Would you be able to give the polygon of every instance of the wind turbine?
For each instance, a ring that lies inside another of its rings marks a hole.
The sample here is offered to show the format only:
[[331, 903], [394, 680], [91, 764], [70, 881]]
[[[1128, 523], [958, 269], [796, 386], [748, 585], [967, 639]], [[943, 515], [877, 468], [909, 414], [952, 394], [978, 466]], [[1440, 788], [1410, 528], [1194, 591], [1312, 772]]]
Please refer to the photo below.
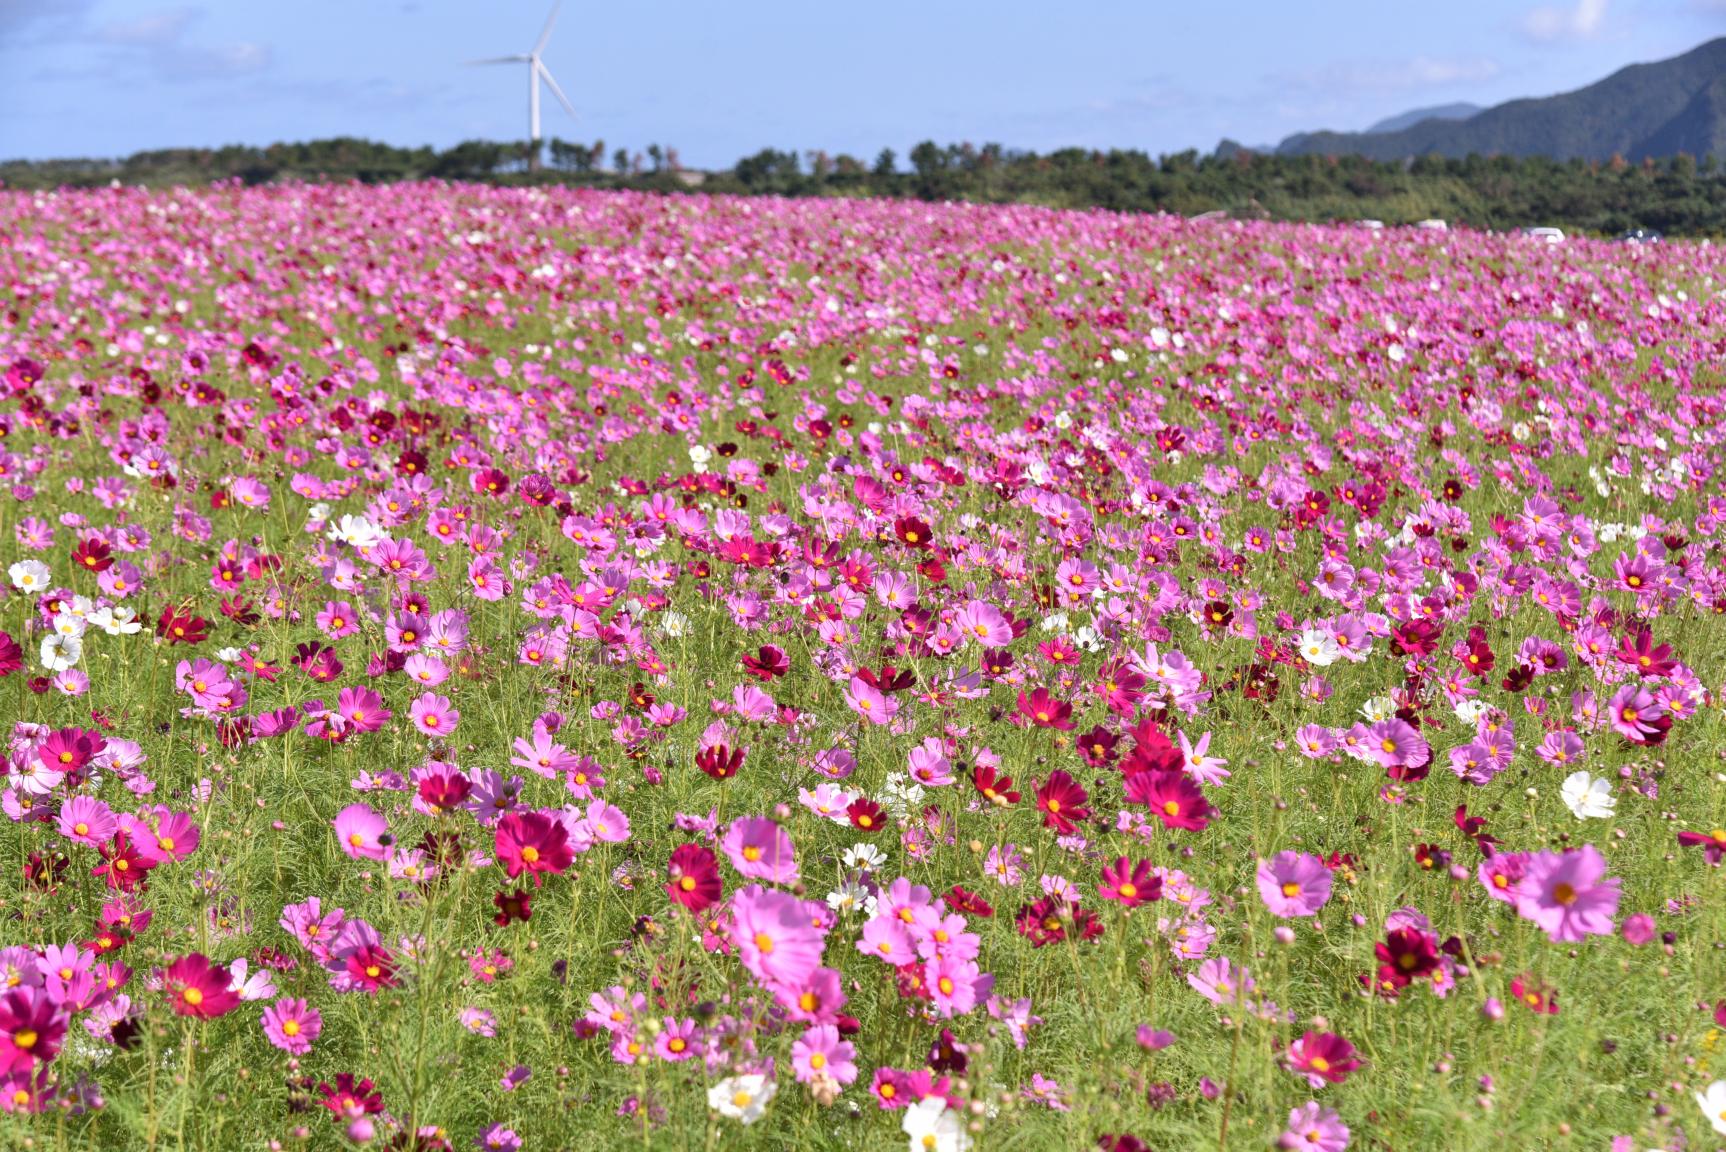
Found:
[[468, 65], [528, 64], [529, 87], [530, 139], [532, 146], [532, 159], [537, 167], [541, 136], [540, 113], [540, 83], [542, 79], [572, 118], [576, 115], [575, 109], [544, 64], [541, 55], [548, 42], [561, 7], [561, 0], [557, 0], [537, 41], [529, 53], [467, 61]]

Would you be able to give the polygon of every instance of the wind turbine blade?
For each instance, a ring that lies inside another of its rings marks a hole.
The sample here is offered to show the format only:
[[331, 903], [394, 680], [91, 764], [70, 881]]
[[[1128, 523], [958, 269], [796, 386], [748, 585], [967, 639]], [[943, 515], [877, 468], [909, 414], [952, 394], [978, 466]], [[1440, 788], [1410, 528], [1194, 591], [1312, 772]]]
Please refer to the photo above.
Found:
[[545, 48], [551, 34], [561, 6], [561, 0], [556, 1], [539, 38], [534, 47], [532, 54], [537, 55]]
[[543, 64], [538, 64], [538, 71], [540, 76], [550, 88], [564, 108], [572, 118], [576, 118], [577, 114], [575, 109], [548, 70]]
[[524, 55], [512, 55], [499, 57], [464, 61], [465, 65], [473, 66], [478, 65], [488, 65], [523, 62], [531, 58]]

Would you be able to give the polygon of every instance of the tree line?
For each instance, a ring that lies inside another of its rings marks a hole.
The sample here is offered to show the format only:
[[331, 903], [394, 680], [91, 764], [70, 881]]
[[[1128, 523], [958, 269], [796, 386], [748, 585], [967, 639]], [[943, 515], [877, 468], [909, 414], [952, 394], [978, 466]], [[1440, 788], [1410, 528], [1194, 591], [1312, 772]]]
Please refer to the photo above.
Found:
[[464, 180], [512, 184], [551, 183], [670, 192], [697, 186], [711, 192], [753, 195], [880, 197], [1194, 214], [1219, 212], [1238, 217], [1314, 221], [1372, 218], [1395, 224], [1435, 218], [1492, 230], [1544, 224], [1610, 235], [1638, 227], [1675, 235], [1726, 235], [1726, 170], [1713, 156], [1596, 162], [1493, 156], [1376, 161], [1357, 156], [1262, 155], [1227, 143], [1209, 156], [1190, 151], [1154, 157], [1142, 151], [1069, 148], [1042, 154], [992, 145], [917, 143], [903, 159], [887, 148], [869, 161], [845, 154], [764, 149], [719, 172], [695, 172], [681, 165], [676, 148], [654, 144], [640, 150], [553, 138], [541, 154], [526, 142], [471, 140], [446, 149], [400, 148], [367, 140], [341, 138], [255, 147], [155, 150], [116, 160], [0, 161], [0, 185], [21, 190], [112, 183], [155, 186], [212, 182]]

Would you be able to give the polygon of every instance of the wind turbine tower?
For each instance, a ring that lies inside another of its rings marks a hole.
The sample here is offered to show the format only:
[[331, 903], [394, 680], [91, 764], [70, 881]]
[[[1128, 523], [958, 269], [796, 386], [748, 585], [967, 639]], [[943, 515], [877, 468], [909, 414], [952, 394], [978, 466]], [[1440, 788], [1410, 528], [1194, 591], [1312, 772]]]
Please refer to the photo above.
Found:
[[543, 62], [542, 55], [554, 28], [561, 4], [559, 0], [551, 12], [537, 41], [529, 53], [467, 61], [469, 65], [526, 64], [529, 83], [529, 138], [531, 145], [530, 166], [537, 169], [539, 165], [541, 134], [540, 101], [540, 83], [545, 83], [572, 118], [576, 115], [575, 109]]

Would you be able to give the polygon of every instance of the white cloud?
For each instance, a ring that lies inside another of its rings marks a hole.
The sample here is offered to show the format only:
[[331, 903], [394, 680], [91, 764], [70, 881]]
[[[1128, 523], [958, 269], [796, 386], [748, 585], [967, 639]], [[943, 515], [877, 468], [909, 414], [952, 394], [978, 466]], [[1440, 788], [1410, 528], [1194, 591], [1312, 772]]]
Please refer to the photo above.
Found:
[[98, 37], [105, 43], [149, 46], [177, 43], [198, 13], [190, 8], [181, 8], [145, 16], [135, 21], [105, 23], [98, 30]]
[[1337, 61], [1309, 71], [1270, 77], [1271, 84], [1282, 93], [1297, 92], [1331, 97], [1350, 94], [1403, 92], [1482, 82], [1497, 77], [1501, 66], [1492, 59], [1481, 57], [1417, 57], [1371, 61]]
[[1528, 13], [1523, 22], [1524, 31], [1534, 39], [1547, 42], [1591, 37], [1600, 30], [1606, 17], [1608, 0], [1579, 0], [1572, 6], [1552, 6], [1537, 8]]

